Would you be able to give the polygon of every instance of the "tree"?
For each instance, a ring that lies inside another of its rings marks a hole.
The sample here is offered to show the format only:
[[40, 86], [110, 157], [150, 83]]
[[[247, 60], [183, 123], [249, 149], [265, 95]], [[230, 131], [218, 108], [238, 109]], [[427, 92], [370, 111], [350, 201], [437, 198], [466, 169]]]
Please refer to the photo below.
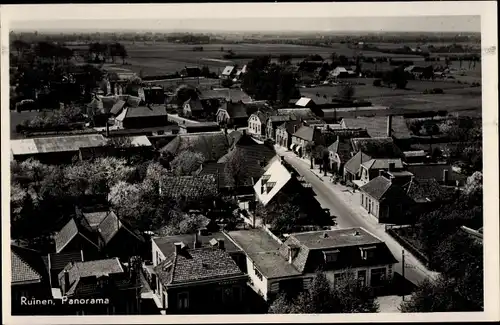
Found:
[[465, 193], [470, 196], [473, 196], [482, 195], [483, 187], [483, 177], [482, 172], [476, 171], [469, 177], [467, 179], [465, 187]]
[[396, 68], [391, 71], [389, 71], [383, 75], [383, 80], [385, 84], [389, 85], [390, 86], [395, 84], [396, 88], [403, 89], [406, 87], [408, 81], [407, 80], [407, 76], [402, 67], [397, 67], [399, 68]]
[[315, 276], [308, 290], [300, 294], [295, 299], [285, 293], [281, 293], [269, 308], [269, 312], [274, 313], [312, 313], [316, 314], [323, 313], [372, 313], [378, 311], [378, 306], [369, 288], [362, 286], [355, 278], [352, 271], [346, 270], [333, 288], [323, 271], [316, 272]]
[[283, 66], [284, 65], [290, 65], [291, 63], [291, 59], [292, 59], [291, 55], [287, 54], [280, 54], [278, 58], [278, 62]]
[[225, 88], [229, 88], [233, 85], [233, 81], [230, 79], [223, 79], [221, 82], [221, 86]]
[[30, 48], [30, 45], [27, 43], [21, 40], [14, 40], [12, 43], [13, 46], [16, 50], [19, 58], [21, 56], [21, 52], [22, 53], [26, 50]]
[[247, 167], [245, 163], [245, 157], [241, 151], [237, 148], [235, 148], [231, 155], [226, 163], [224, 172], [230, 176], [231, 184], [232, 188], [237, 188], [244, 183], [247, 179], [249, 175]]
[[351, 100], [354, 96], [355, 92], [355, 89], [353, 85], [349, 84], [344, 84], [340, 86], [338, 90], [338, 96], [343, 99], [347, 100]]
[[188, 150], [183, 151], [174, 158], [170, 164], [171, 167], [175, 174], [181, 176], [189, 176], [194, 174], [198, 170], [205, 160], [204, 156], [200, 153]]

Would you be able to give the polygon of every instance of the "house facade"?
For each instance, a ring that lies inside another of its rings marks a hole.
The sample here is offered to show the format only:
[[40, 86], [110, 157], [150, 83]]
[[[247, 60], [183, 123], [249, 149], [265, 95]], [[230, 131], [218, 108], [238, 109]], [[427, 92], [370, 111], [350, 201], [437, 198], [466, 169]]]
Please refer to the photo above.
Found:
[[299, 120], [290, 120], [292, 121], [287, 121], [280, 125], [276, 128], [276, 134], [275, 141], [277, 145], [284, 147], [288, 149], [292, 144], [292, 135], [302, 126], [302, 122]]
[[267, 115], [264, 113], [259, 111], [249, 116], [248, 122], [248, 128], [247, 130], [248, 134], [255, 138], [264, 140], [266, 136], [266, 129]]
[[390, 179], [384, 176], [382, 171], [380, 176], [376, 177], [364, 186], [360, 187], [361, 196], [361, 205], [367, 212], [375, 217], [379, 220], [379, 223], [387, 223], [400, 222], [406, 211], [412, 204], [412, 202], [405, 191], [400, 185], [396, 184]]
[[153, 239], [153, 266], [151, 270], [151, 277], [154, 282], [154, 293], [157, 297], [159, 308], [167, 314], [185, 314], [202, 313], [207, 314], [228, 313], [242, 313], [251, 308], [245, 302], [247, 294], [247, 275], [243, 273], [233, 257], [225, 248], [225, 237], [222, 233], [217, 236], [206, 242], [195, 234], [192, 242], [169, 242], [172, 249], [164, 249], [166, 244], [157, 239]]
[[301, 156], [306, 156], [311, 155], [307, 148], [314, 145], [314, 143], [318, 143], [321, 138], [321, 131], [317, 127], [313, 127], [302, 125], [292, 136], [292, 144], [291, 148], [297, 155]]
[[198, 99], [188, 99], [183, 105], [183, 112], [184, 116], [188, 117], [201, 117], [205, 114], [204, 109], [202, 104], [200, 100]]
[[307, 289], [312, 281], [318, 268], [324, 270], [329, 281], [334, 285], [347, 271], [351, 271], [358, 280], [366, 286], [382, 291], [388, 287], [393, 277], [393, 267], [397, 261], [384, 242], [362, 228], [349, 228], [336, 230], [307, 232], [291, 234], [285, 242], [279, 242], [263, 229], [242, 230], [231, 232], [227, 235], [246, 253], [248, 274], [253, 288], [266, 300], [271, 300], [280, 292], [299, 292]]
[[[62, 295], [60, 299], [60, 303], [65, 306], [65, 313], [69, 314], [84, 315], [132, 315], [140, 313], [140, 290], [142, 286], [140, 282], [140, 260], [129, 259], [128, 265], [122, 264], [118, 258], [69, 263], [60, 273], [58, 277]], [[82, 299], [93, 303], [86, 304], [70, 303], [76, 301], [81, 301]]]
[[357, 183], [358, 186], [362, 186], [366, 184], [376, 177], [380, 176], [380, 171], [387, 170], [391, 172], [402, 171], [404, 167], [401, 159], [370, 159], [360, 165], [360, 178], [359, 183]]

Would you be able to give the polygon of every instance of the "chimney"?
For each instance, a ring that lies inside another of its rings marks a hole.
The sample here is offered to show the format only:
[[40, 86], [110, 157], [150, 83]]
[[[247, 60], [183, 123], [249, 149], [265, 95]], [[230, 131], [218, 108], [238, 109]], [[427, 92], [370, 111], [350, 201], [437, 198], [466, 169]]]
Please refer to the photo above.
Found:
[[243, 129], [242, 132], [243, 135], [246, 135], [246, 129]]
[[224, 240], [222, 239], [217, 239], [218, 247], [219, 249], [224, 250], [225, 250]]
[[340, 142], [340, 137], [338, 134], [337, 137], [336, 141], [339, 142]]
[[389, 171], [394, 171], [395, 167], [395, 163], [392, 162], [388, 164], [388, 167]]
[[379, 170], [379, 176], [384, 176], [384, 170], [380, 169], [382, 170]]
[[387, 118], [387, 137], [391, 137], [392, 135], [392, 115], [388, 115]]
[[174, 242], [175, 249], [175, 253], [176, 255], [180, 254], [180, 253], [182, 249], [182, 243], [180, 242], [176, 242], [175, 244]]
[[443, 183], [446, 184], [448, 183], [448, 172], [450, 172], [446, 169], [444, 169], [443, 172]]
[[64, 274], [62, 287], [63, 294], [65, 294], [69, 289], [70, 283], [69, 276], [69, 272], [66, 270], [64, 270]]

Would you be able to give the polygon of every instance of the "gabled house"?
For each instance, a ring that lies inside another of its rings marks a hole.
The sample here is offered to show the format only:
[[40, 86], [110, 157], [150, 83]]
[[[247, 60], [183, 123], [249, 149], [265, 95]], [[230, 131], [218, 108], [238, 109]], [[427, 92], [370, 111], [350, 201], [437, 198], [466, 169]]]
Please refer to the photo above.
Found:
[[50, 287], [50, 278], [44, 265], [41, 253], [33, 250], [15, 245], [10, 245], [11, 255], [11, 309], [12, 315], [22, 315], [45, 314], [49, 312], [51, 306], [43, 305], [28, 305], [29, 300], [36, 299], [40, 301], [52, 298]]
[[54, 298], [61, 298], [61, 296], [58, 278], [59, 273], [70, 263], [79, 262], [83, 262], [84, 258], [83, 251], [70, 251], [72, 252], [56, 253], [51, 253], [47, 255], [44, 259], [44, 261], [50, 277], [50, 285], [52, 289], [52, 294]]
[[83, 251], [84, 256], [88, 259], [92, 259], [101, 256], [119, 257], [123, 259], [126, 259], [133, 255], [141, 255], [143, 247], [145, 241], [141, 234], [133, 229], [122, 220], [112, 211], [100, 211], [88, 213], [83, 212], [77, 208], [75, 217], [71, 218], [68, 222], [54, 237], [55, 245], [55, 251], [57, 254]]
[[174, 157], [184, 150], [191, 150], [202, 153], [207, 161], [216, 161], [226, 154], [230, 147], [231, 137], [224, 132], [220, 131], [216, 132], [190, 133], [178, 135], [159, 150], [161, 155], [169, 159]]
[[355, 153], [344, 165], [344, 180], [355, 183], [355, 181], [359, 180], [361, 176], [361, 165], [373, 159], [402, 159], [404, 156], [400, 149], [397, 147], [392, 138], [351, 138], [352, 152]]
[[186, 100], [183, 105], [183, 112], [184, 116], [188, 117], [199, 117], [203, 116], [205, 112], [204, 111], [203, 105], [199, 99], [193, 99], [189, 98], [191, 99]]
[[[371, 159], [362, 163], [360, 166], [360, 179], [358, 182], [354, 181], [357, 186], [362, 186], [379, 175], [381, 171], [387, 170], [391, 172], [405, 173], [403, 163], [400, 158], [381, 158], [377, 159]], [[408, 174], [411, 175], [411, 173]]]
[[315, 106], [315, 102], [310, 98], [306, 97], [302, 97], [297, 101], [295, 102], [295, 106], [305, 108], [310, 108]]
[[296, 172], [285, 162], [284, 157], [280, 158], [276, 157], [265, 167], [265, 172], [255, 183], [253, 188], [257, 202], [261, 204], [263, 208], [267, 208], [270, 204], [279, 205], [285, 202], [291, 202], [298, 207], [298, 214], [304, 216], [308, 216], [307, 221], [304, 220], [305, 223], [296, 224], [295, 230], [300, 230], [303, 226], [318, 225], [322, 225], [327, 226], [330, 221], [330, 218], [325, 219], [324, 210], [316, 199], [311, 189], [300, 180]]
[[236, 128], [239, 127], [243, 127], [248, 125], [248, 119], [250, 115], [258, 111], [259, 107], [254, 105], [249, 105], [242, 102], [238, 102], [228, 101], [223, 104], [218, 110], [216, 114], [216, 119], [218, 123]]
[[226, 249], [224, 235], [213, 238], [205, 246], [196, 234], [192, 243], [181, 241], [172, 243], [168, 242], [172, 249], [165, 249], [166, 243], [159, 239], [153, 239], [153, 267], [150, 271], [152, 280], [156, 283], [154, 293], [157, 297], [159, 309], [168, 314], [202, 314], [225, 313], [243, 313], [249, 308], [245, 301], [248, 276], [242, 272], [235, 261]]
[[275, 133], [276, 131], [275, 144], [279, 145], [288, 149], [292, 144], [292, 137], [295, 132], [303, 125], [303, 122], [299, 120], [289, 120], [284, 122], [277, 127]]
[[297, 129], [297, 130], [292, 136], [292, 142], [291, 149], [300, 156], [306, 156], [310, 154], [307, 148], [309, 146], [313, 146], [314, 143], [319, 143], [321, 136], [321, 131], [316, 127], [312, 127], [304, 125]]
[[282, 243], [277, 241], [262, 229], [241, 230], [228, 232], [228, 237], [245, 253], [247, 260], [247, 268], [252, 288], [266, 300], [271, 301], [278, 293], [283, 292], [297, 293], [308, 289], [318, 269], [323, 269], [330, 281], [334, 286], [347, 269], [351, 270], [356, 278], [365, 285], [377, 289], [385, 288], [391, 281], [393, 276], [393, 266], [397, 261], [384, 242], [362, 228], [350, 228], [336, 230], [293, 233]]
[[[66, 312], [69, 314], [73, 313], [79, 315], [131, 315], [140, 313], [140, 290], [142, 286], [140, 282], [140, 266], [131, 260], [125, 265], [120, 262], [118, 258], [112, 258], [110, 259], [94, 260], [90, 261], [69, 263], [59, 275], [58, 278], [62, 294], [61, 303], [67, 307]], [[89, 301], [89, 304], [83, 304], [75, 303], [75, 301], [83, 301]]]
[[240, 204], [247, 206], [254, 201], [254, 195], [252, 187], [255, 183], [264, 173], [266, 167], [272, 159], [276, 157], [276, 153], [274, 147], [268, 144], [257, 143], [252, 137], [244, 133], [238, 141], [233, 144], [228, 153], [218, 160], [218, 164], [224, 164], [224, 173], [227, 174], [224, 178], [225, 185], [238, 193]]
[[343, 176], [343, 171], [345, 163], [351, 159], [353, 155], [354, 150], [352, 146], [351, 139], [354, 138], [368, 137], [366, 130], [360, 129], [361, 130], [355, 129], [353, 130], [332, 128], [327, 125], [327, 130], [324, 131], [325, 138], [328, 135], [336, 136], [336, 140], [326, 148], [329, 153], [329, 168], [333, 173], [337, 173]]
[[268, 116], [266, 123], [266, 135], [268, 139], [275, 139], [276, 137], [276, 130], [278, 126], [287, 121], [294, 120], [297, 118], [292, 115], [273, 115], [269, 117]]
[[380, 223], [407, 223], [413, 221], [405, 219], [405, 213], [410, 208], [416, 208], [421, 211], [425, 211], [426, 207], [431, 207], [441, 203], [448, 198], [448, 194], [435, 180], [429, 179], [420, 179], [416, 178], [410, 173], [406, 171], [385, 171], [379, 170], [380, 175], [371, 180], [365, 185], [360, 187], [361, 197], [361, 206], [370, 214], [376, 217]]
[[248, 134], [256, 138], [261, 140], [265, 139], [266, 135], [266, 123], [270, 113], [268, 112], [258, 111], [250, 115], [250, 116], [248, 120], [248, 128], [247, 130]]

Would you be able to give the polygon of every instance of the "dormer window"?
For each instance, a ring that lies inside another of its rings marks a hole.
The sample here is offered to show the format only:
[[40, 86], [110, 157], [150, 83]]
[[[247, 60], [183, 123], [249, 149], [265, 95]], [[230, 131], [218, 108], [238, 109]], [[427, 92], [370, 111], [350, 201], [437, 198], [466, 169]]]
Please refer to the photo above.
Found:
[[270, 182], [266, 183], [267, 192], [270, 192], [276, 184], [276, 182]]
[[323, 252], [325, 263], [329, 263], [336, 262], [338, 258], [339, 250], [328, 250], [330, 251], [325, 251]]
[[369, 260], [373, 258], [375, 253], [376, 246], [371, 246], [367, 247], [364, 247], [360, 248], [362, 260]]

